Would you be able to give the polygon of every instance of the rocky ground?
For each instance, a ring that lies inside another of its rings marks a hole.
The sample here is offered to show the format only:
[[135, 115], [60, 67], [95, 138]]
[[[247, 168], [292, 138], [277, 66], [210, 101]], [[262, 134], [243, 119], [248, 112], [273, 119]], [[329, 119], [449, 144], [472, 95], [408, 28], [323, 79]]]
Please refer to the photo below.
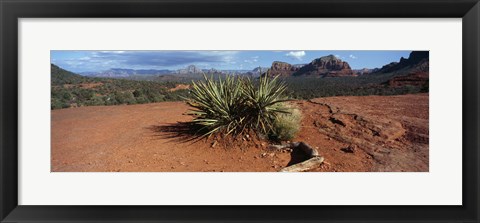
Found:
[[[103, 106], [72, 108], [52, 111], [51, 162], [51, 170], [55, 172], [93, 172], [116, 171], [145, 172], [149, 171], [168, 172], [195, 172], [200, 171], [223, 172], [275, 172], [284, 167], [303, 161], [306, 157], [299, 151], [286, 152], [269, 149], [267, 143], [241, 139], [233, 145], [225, 145], [207, 140], [194, 142], [187, 141], [176, 122], [187, 121], [192, 117], [183, 114], [188, 110], [188, 106], [181, 102], [165, 102], [152, 104], [115, 106]], [[428, 111], [428, 93], [414, 95], [386, 96], [333, 97], [294, 102], [303, 113], [302, 128], [294, 141], [303, 141], [316, 148], [325, 159], [324, 163], [311, 171], [336, 172], [400, 171], [428, 171], [429, 154]]]

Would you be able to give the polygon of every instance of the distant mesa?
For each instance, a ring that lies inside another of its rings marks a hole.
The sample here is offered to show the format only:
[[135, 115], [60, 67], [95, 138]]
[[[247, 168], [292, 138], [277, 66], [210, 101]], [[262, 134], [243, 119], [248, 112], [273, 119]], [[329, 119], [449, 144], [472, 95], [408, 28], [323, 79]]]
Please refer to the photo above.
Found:
[[161, 70], [151, 69], [138, 69], [140, 70], [133, 69], [113, 68], [108, 70], [96, 72], [86, 72], [80, 73], [81, 75], [95, 77], [101, 77], [120, 78], [124, 78], [136, 76], [152, 76], [176, 74], [188, 75], [189, 74], [201, 74], [206, 73], [201, 69], [194, 65], [190, 65], [185, 68], [177, 70], [171, 70], [165, 69]]
[[329, 55], [314, 60], [310, 63], [300, 68], [293, 76], [308, 76], [329, 77], [353, 76], [355, 76], [349, 64], [336, 57], [333, 55]]
[[341, 60], [333, 55], [329, 55], [327, 56], [321, 57], [314, 60], [308, 64], [291, 65], [291, 64], [283, 62], [275, 61], [267, 72], [267, 76], [279, 76], [283, 77], [298, 76], [327, 77], [356, 76], [348, 63]]
[[355, 76], [358, 76], [370, 74], [378, 71], [380, 69], [378, 68], [371, 69], [369, 68], [364, 68], [362, 69], [356, 69], [352, 70]]
[[85, 72], [79, 73], [84, 76], [99, 77], [124, 78], [123, 77], [139, 76], [158, 75], [159, 75], [171, 73], [171, 71], [170, 70], [166, 70], [144, 69], [138, 69], [140, 70], [133, 69], [113, 68], [108, 70], [96, 72]]
[[199, 68], [194, 65], [190, 65], [188, 66], [184, 69], [180, 69], [175, 72], [175, 73], [180, 74], [204, 74], [203, 70]]
[[272, 64], [271, 68], [266, 71], [266, 75], [267, 75], [270, 77], [280, 76], [281, 77], [289, 77], [291, 76], [301, 68], [297, 67], [285, 62], [275, 61]]

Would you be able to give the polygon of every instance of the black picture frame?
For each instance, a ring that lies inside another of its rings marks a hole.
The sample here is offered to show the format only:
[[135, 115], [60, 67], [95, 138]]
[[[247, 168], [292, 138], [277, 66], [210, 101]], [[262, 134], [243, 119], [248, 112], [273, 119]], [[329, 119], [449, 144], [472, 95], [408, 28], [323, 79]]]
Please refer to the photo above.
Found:
[[[0, 78], [1, 89], [0, 138], [1, 151], [0, 176], [0, 222], [192, 222], [385, 222], [479, 222], [479, 136], [479, 101], [480, 5], [478, 0], [283, 0], [141, 0], [98, 1], [90, 0], [0, 0], [1, 31]], [[18, 205], [18, 120], [18, 18], [74, 18], [76, 17], [96, 18], [171, 17], [201, 17], [224, 18], [228, 17], [273, 18], [279, 17], [290, 18], [298, 17], [369, 18], [462, 18], [463, 70], [462, 78], [463, 110], [463, 205], [459, 206], [32, 206]]]

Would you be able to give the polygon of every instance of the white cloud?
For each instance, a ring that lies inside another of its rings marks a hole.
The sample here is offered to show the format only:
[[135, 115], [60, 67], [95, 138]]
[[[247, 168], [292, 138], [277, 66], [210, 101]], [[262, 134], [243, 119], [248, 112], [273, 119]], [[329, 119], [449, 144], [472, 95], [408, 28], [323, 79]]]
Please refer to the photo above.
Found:
[[351, 54], [348, 56], [352, 59], [357, 59], [357, 57]]
[[294, 58], [299, 60], [303, 60], [301, 59], [306, 55], [305, 51], [292, 51], [288, 53], [287, 52], [286, 56]]
[[254, 63], [258, 62], [258, 60], [259, 56], [254, 56], [249, 59], [244, 60], [245, 63]]
[[126, 53], [126, 51], [118, 51], [113, 50], [109, 51], [100, 51], [98, 52], [105, 53], [120, 54]]

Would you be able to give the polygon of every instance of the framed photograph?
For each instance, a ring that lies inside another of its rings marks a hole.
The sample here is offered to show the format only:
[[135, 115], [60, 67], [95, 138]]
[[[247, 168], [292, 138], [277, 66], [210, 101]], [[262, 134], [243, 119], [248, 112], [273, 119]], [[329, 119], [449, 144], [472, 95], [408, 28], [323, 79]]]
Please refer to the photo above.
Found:
[[340, 0], [256, 1], [178, 0], [116, 1], [64, 0], [13, 1], [0, 0], [1, 22], [1, 111], [0, 222], [292, 222], [479, 222], [479, 97], [479, 24], [480, 5], [477, 0], [355, 1]]

